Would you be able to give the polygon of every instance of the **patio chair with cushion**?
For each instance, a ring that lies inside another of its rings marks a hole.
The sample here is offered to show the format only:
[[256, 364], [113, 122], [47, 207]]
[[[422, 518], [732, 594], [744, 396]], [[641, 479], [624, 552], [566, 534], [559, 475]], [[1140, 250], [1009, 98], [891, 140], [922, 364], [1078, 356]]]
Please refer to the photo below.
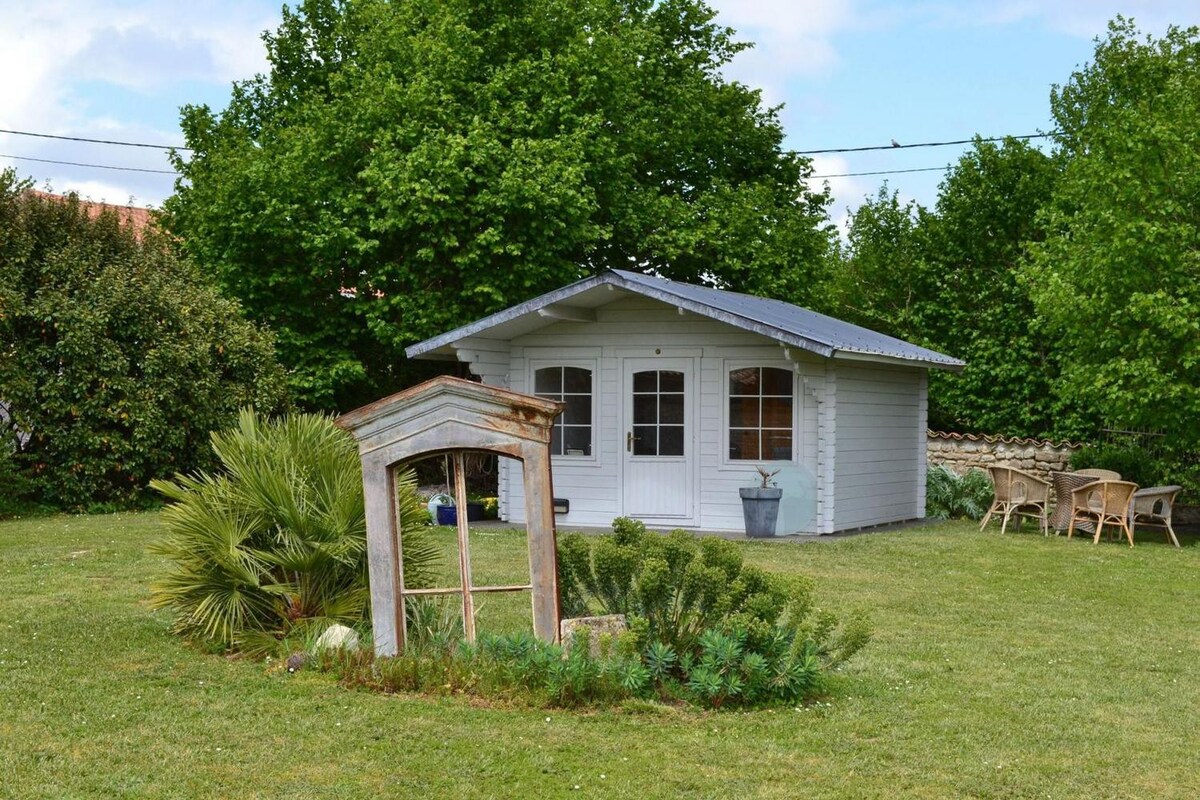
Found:
[[1038, 519], [1043, 535], [1048, 535], [1048, 507], [1051, 484], [1036, 476], [1015, 468], [999, 466], [989, 466], [988, 471], [993, 483], [995, 495], [994, 500], [980, 526], [980, 530], [984, 529], [994, 514], [1002, 515], [1001, 534], [1005, 533], [1009, 519], [1015, 515], [1018, 517], [1018, 526], [1022, 515]]
[[1067, 532], [1068, 540], [1072, 537], [1077, 523], [1095, 521], [1094, 543], [1098, 543], [1105, 523], [1116, 524], [1125, 534], [1131, 547], [1133, 546], [1132, 511], [1132, 498], [1138, 487], [1136, 483], [1112, 480], [1100, 480], [1088, 484], [1072, 491], [1071, 498], [1072, 517]]

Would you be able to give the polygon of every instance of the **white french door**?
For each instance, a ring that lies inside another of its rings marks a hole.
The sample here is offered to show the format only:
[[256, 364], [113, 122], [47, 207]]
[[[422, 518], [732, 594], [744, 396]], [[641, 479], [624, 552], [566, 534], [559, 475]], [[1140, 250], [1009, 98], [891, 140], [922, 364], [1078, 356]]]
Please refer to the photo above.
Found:
[[694, 524], [696, 516], [694, 492], [694, 466], [698, 455], [694, 429], [695, 393], [694, 361], [690, 358], [625, 358], [623, 362], [623, 420], [621, 450], [623, 461], [623, 509], [626, 516], [667, 524]]

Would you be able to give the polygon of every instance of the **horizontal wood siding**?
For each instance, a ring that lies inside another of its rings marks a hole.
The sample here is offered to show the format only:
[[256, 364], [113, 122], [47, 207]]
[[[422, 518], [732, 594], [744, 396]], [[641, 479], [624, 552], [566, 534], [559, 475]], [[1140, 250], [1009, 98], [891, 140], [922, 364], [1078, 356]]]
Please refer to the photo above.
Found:
[[836, 367], [836, 433], [834, 483], [834, 529], [841, 530], [879, 524], [923, 516], [923, 477], [919, 462], [922, 455], [915, 431], [925, 427], [924, 370], [838, 363]]
[[[726, 458], [725, 372], [728, 364], [790, 367], [797, 363], [798, 458], [781, 476], [794, 493], [783, 517], [792, 527], [780, 533], [817, 530], [817, 399], [824, 387], [824, 360], [803, 351], [786, 351], [772, 340], [691, 314], [679, 314], [675, 308], [650, 299], [626, 297], [598, 309], [595, 322], [558, 322], [512, 341], [507, 372], [510, 388], [526, 392], [530, 361], [553, 361], [559, 353], [565, 362], [594, 359], [598, 371], [593, 380], [595, 394], [593, 442], [594, 459], [554, 458], [554, 494], [570, 501], [570, 514], [557, 516], [560, 529], [577, 526], [607, 526], [623, 512], [621, 474], [625, 432], [621, 427], [620, 375], [623, 357], [677, 357], [684, 352], [698, 362], [699, 430], [694, 432], [699, 455], [696, 527], [703, 530], [742, 530], [743, 520], [738, 488], [755, 484], [754, 463], [729, 463]], [[501, 490], [504, 514], [512, 522], [523, 522], [524, 504], [520, 465], [512, 461], [501, 467]]]

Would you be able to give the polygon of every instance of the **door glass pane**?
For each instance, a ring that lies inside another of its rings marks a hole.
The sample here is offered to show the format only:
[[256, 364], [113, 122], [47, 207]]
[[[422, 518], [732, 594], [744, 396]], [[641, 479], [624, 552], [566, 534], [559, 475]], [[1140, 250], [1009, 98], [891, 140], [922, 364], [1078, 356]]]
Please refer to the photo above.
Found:
[[639, 426], [635, 425], [633, 428], [633, 447], [632, 451], [634, 455], [654, 456], [658, 454], [657, 441], [657, 427], [652, 425], [644, 426]]
[[633, 379], [633, 392], [656, 392], [658, 388], [657, 385], [657, 377], [658, 373], [655, 371], [634, 372]]
[[562, 431], [564, 442], [564, 455], [591, 455], [591, 426], [563, 426]]
[[565, 395], [564, 400], [566, 406], [561, 420], [566, 424], [591, 424], [591, 395]]
[[659, 456], [684, 456], [684, 427], [680, 425], [662, 425], [659, 429]]
[[552, 455], [563, 455], [562, 426], [556, 423], [552, 428], [551, 433], [551, 441], [550, 446]]
[[562, 367], [552, 367], [535, 370], [535, 393], [540, 394], [550, 394], [557, 395], [561, 393], [562, 389]]
[[633, 398], [633, 423], [636, 425], [652, 425], [658, 421], [657, 404], [658, 399], [657, 395], [635, 395]]
[[567, 393], [576, 393], [591, 394], [591, 371], [585, 368], [571, 367], [565, 367], [563, 371], [563, 391]]
[[684, 390], [684, 377], [682, 372], [674, 371], [661, 371], [659, 374], [660, 392], [665, 392], [682, 393]]
[[662, 395], [659, 399], [659, 422], [666, 424], [684, 424], [684, 397], [681, 393], [676, 395]]

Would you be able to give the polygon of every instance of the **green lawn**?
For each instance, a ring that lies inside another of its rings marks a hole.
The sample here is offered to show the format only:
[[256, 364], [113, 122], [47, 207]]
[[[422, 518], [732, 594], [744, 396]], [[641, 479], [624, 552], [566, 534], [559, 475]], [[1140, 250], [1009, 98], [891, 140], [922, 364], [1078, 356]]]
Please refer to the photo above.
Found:
[[[824, 604], [840, 612], [858, 606], [872, 607], [877, 639], [838, 678], [830, 696], [818, 706], [749, 713], [639, 712], [578, 713], [485, 708], [466, 700], [386, 696], [343, 690], [326, 675], [305, 672], [290, 676], [267, 665], [204, 655], [168, 635], [166, 617], [147, 608], [147, 585], [163, 568], [144, 546], [161, 531], [156, 514], [55, 518], [0, 523], [0, 793], [14, 798], [207, 797], [333, 798], [366, 797], [836, 797], [1195, 797], [1200, 795], [1200, 550], [1189, 537], [1179, 552], [1151, 533], [1134, 548], [1023, 533], [1004, 537], [960, 523], [814, 544], [743, 544], [748, 559], [774, 569], [812, 575]], [[521, 563], [524, 538], [514, 532], [477, 532], [472, 548], [476, 573], [506, 577]]]

